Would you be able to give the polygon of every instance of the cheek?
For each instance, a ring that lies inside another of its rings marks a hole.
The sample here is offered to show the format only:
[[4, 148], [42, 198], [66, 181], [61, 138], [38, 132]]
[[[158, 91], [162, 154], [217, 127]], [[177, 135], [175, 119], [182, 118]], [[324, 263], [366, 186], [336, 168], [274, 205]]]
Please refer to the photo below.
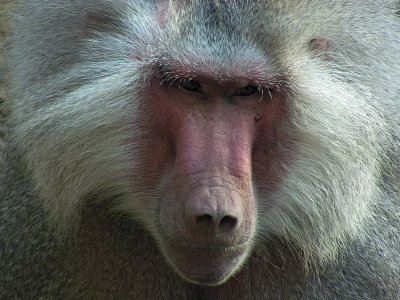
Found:
[[143, 101], [140, 107], [141, 114], [140, 123], [134, 125], [139, 127], [140, 137], [140, 141], [135, 143], [135, 163], [139, 165], [139, 180], [146, 185], [150, 187], [155, 187], [160, 180], [160, 176], [171, 171], [174, 167], [174, 158], [176, 155], [176, 139], [175, 135], [177, 124], [173, 121], [179, 117], [180, 113], [178, 109], [172, 105], [169, 105], [167, 101], [167, 94], [158, 89], [156, 90], [150, 90], [145, 93]]
[[[278, 188], [287, 171], [285, 167], [293, 160], [293, 151], [295, 139], [291, 135], [287, 125], [288, 115], [286, 103], [287, 100], [282, 96], [277, 96], [274, 100], [267, 103], [261, 113], [258, 113], [263, 117], [257, 123], [257, 127], [252, 152], [252, 171], [255, 188], [260, 194], [267, 195]], [[272, 205], [274, 203], [266, 203]]]

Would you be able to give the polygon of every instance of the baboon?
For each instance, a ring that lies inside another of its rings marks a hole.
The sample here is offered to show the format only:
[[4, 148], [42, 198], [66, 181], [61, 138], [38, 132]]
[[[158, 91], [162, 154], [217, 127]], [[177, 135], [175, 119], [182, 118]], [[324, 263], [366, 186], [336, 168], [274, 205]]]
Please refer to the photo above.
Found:
[[0, 294], [2, 299], [387, 299], [400, 299], [400, 186], [399, 153], [400, 27], [395, 1], [355, 0], [320, 1], [314, 0], [57, 0], [20, 0], [15, 3], [12, 33], [7, 45], [6, 64], [9, 76], [10, 115], [0, 183]]

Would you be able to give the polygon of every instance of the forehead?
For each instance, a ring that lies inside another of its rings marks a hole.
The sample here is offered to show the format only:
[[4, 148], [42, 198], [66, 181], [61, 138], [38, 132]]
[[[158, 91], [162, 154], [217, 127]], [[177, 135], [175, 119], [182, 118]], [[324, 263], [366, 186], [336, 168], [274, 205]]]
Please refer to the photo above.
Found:
[[[245, 0], [241, 1], [229, 0], [197, 0], [185, 1], [182, 0], [178, 1], [169, 1], [161, 3], [158, 10], [160, 18], [164, 23], [172, 24], [180, 29], [180, 34], [191, 33], [199, 27], [208, 31], [222, 32], [227, 31], [231, 33], [238, 32], [238, 29], [244, 30], [261, 17], [262, 7], [259, 0]], [[190, 25], [197, 25], [194, 27]]]
[[251, 5], [245, 5], [246, 1], [201, 0], [201, 1], [173, 1], [163, 3], [159, 8], [158, 14], [162, 36], [159, 47], [162, 52], [162, 56], [166, 62], [174, 61], [204, 70], [209, 68], [214, 73], [218, 72], [219, 65], [224, 66], [225, 72], [228, 65], [233, 70], [238, 70], [237, 65], [246, 65], [250, 68], [265, 68], [266, 59], [262, 44], [262, 39], [258, 38], [262, 30], [262, 24], [254, 24], [257, 19], [256, 14], [248, 11], [257, 11], [258, 1], [253, 1]]

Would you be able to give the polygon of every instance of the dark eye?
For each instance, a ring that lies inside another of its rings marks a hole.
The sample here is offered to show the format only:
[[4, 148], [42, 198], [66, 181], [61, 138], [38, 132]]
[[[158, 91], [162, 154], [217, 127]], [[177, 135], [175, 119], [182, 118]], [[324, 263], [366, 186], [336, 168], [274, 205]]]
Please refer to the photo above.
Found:
[[234, 96], [249, 96], [253, 95], [259, 91], [260, 90], [256, 87], [251, 85], [249, 85], [235, 91]]
[[195, 80], [183, 80], [180, 82], [180, 86], [184, 89], [188, 91], [200, 93], [202, 93], [202, 91], [201, 86], [199, 82]]

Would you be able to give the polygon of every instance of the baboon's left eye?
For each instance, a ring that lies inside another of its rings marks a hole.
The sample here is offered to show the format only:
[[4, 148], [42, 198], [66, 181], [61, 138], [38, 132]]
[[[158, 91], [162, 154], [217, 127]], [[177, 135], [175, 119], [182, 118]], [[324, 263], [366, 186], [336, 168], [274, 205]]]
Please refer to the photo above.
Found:
[[253, 95], [259, 91], [260, 90], [256, 87], [251, 85], [248, 85], [242, 88], [238, 89], [237, 89], [233, 95], [234, 96], [244, 96], [244, 97]]

